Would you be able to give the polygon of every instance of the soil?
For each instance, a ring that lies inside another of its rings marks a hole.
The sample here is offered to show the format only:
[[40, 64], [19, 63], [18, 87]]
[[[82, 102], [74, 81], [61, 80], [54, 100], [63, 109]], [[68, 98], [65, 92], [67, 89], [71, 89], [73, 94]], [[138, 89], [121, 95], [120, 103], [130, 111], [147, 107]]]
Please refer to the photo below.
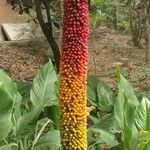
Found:
[[124, 76], [128, 79], [130, 80], [137, 90], [143, 90], [145, 91], [150, 90], [150, 65], [146, 65], [144, 59], [145, 61], [145, 45], [144, 41], [141, 41], [141, 43], [138, 47], [134, 47], [132, 41], [131, 37], [128, 35], [122, 34], [115, 30], [105, 27], [99, 27], [93, 32], [91, 32], [89, 48], [90, 49], [89, 58], [89, 75], [93, 75], [106, 82], [112, 87], [115, 87], [116, 83], [116, 66], [120, 64], [121, 71]]
[[[119, 64], [121, 68], [123, 74], [126, 78], [130, 80], [137, 90], [150, 90], [150, 67], [144, 63], [144, 56], [145, 52], [144, 51], [145, 45], [143, 41], [141, 43], [138, 48], [133, 46], [130, 36], [120, 33], [112, 29], [105, 27], [100, 27], [91, 32], [89, 43], [89, 64], [88, 75], [93, 75], [106, 82], [113, 88], [116, 86], [116, 65]], [[0, 43], [0, 67], [4, 69], [9, 72], [13, 79], [27, 81], [32, 81], [36, 74], [38, 69], [48, 60], [48, 57], [52, 57], [50, 49], [48, 43], [44, 40], [39, 39], [39, 40], [30, 41], [10, 42], [6, 42]], [[6, 7], [2, 9], [1, 2], [0, 5], [0, 22], [26, 22], [29, 18], [28, 16], [24, 17], [20, 16], [17, 12], [10, 10], [10, 6]]]
[[0, 0], [0, 23], [16, 23], [21, 22], [19, 23], [27, 22], [29, 20], [29, 16], [26, 14], [19, 15], [17, 11], [18, 10], [12, 10], [12, 6], [8, 4], [7, 4], [5, 0]]
[[[44, 42], [42, 41], [40, 42], [47, 43], [47, 46], [43, 45], [42, 46], [37, 43], [40, 41], [20, 41], [18, 42], [6, 42], [0, 43], [0, 67], [9, 73], [10, 73], [11, 77], [16, 80], [28, 81], [32, 81], [36, 74], [38, 69], [48, 60], [48, 58], [44, 53], [49, 47], [47, 42], [46, 41]], [[41, 51], [42, 48], [43, 51]], [[40, 48], [41, 46], [41, 49]]]

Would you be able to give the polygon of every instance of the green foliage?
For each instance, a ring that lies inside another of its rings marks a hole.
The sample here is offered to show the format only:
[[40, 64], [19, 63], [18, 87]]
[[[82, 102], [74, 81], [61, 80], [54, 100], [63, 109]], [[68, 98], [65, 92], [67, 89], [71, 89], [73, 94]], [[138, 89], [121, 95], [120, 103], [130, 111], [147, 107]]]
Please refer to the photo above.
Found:
[[30, 93], [30, 96], [33, 106], [43, 108], [46, 106], [51, 106], [55, 104], [56, 105], [58, 104], [57, 101], [56, 93], [55, 88], [55, 84], [57, 80], [56, 72], [54, 70], [51, 66], [52, 66], [52, 62], [50, 62], [46, 65], [45, 65], [37, 75], [33, 82], [33, 86]]
[[17, 98], [17, 92], [16, 85], [7, 75], [4, 71], [0, 70], [0, 141], [1, 141], [5, 138], [6, 138], [12, 127], [11, 117], [12, 117], [13, 106]]
[[111, 133], [105, 130], [100, 129], [96, 128], [90, 128], [88, 131], [88, 146], [89, 150], [97, 149], [102, 146], [102, 145], [106, 143], [109, 147], [112, 147], [118, 144], [119, 143], [115, 140], [115, 136]]
[[[120, 30], [124, 32], [129, 32], [130, 30], [130, 26], [128, 12], [128, 7], [129, 5], [128, 0], [120, 1], [120, 4], [117, 4], [117, 1], [113, 0], [93, 0], [92, 2], [91, 0], [90, 15], [90, 24], [93, 30], [100, 26], [107, 26], [112, 28], [113, 26], [116, 29]], [[122, 11], [119, 12], [117, 11], [118, 9]], [[117, 8], [118, 7], [120, 8]]]
[[150, 116], [150, 102], [147, 98], [143, 98], [143, 99], [137, 110], [135, 118], [135, 123], [137, 127], [138, 130], [140, 131], [144, 130], [145, 131], [149, 131], [150, 129], [150, 122], [149, 124]]
[[150, 99], [150, 91], [144, 91], [140, 92], [137, 92], [136, 95], [140, 101], [144, 98], [142, 97], [147, 97], [145, 98]]
[[21, 95], [22, 97], [22, 101], [24, 102], [28, 102], [26, 101], [30, 100], [30, 92], [32, 85], [32, 83], [30, 82], [28, 82], [16, 81], [18, 91]]
[[59, 150], [60, 146], [61, 148], [60, 139], [60, 132], [58, 130], [54, 130], [49, 132], [48, 133], [40, 138], [33, 149], [34, 150]]
[[118, 92], [118, 97], [116, 101], [114, 109], [115, 117], [119, 126], [122, 131], [124, 140], [124, 149], [126, 149], [130, 150], [135, 149], [137, 143], [137, 139], [136, 138], [138, 133], [134, 123], [135, 113], [136, 107], [138, 107], [139, 103], [135, 95], [132, 87], [130, 83], [121, 75], [119, 75]]
[[148, 131], [141, 131], [139, 134], [139, 142], [138, 149], [141, 150], [149, 150], [150, 146], [150, 132]]
[[[31, 87], [31, 83], [27, 83], [17, 82], [17, 85], [4, 71], [0, 70], [0, 150], [6, 150], [4, 149], [10, 150], [14, 149], [15, 150], [24, 150], [29, 149], [42, 150], [43, 148], [53, 150], [59, 150], [60, 146], [60, 136], [58, 130], [54, 130], [56, 121], [49, 120], [52, 118], [56, 117], [59, 111], [53, 111], [53, 114], [51, 114], [50, 119], [46, 119], [47, 116], [43, 115], [42, 116], [44, 108], [49, 107], [49, 106], [54, 107], [58, 105], [58, 101], [56, 87], [57, 77], [52, 64], [50, 60], [40, 71], [37, 75], [33, 82]], [[46, 121], [41, 120], [41, 118], [45, 118]], [[59, 126], [58, 123], [57, 121], [57, 126]]]
[[90, 15], [90, 21], [91, 27], [95, 29], [96, 28], [101, 25], [114, 26], [115, 20], [115, 2], [110, 0], [93, 0], [92, 2], [91, 0]]
[[[108, 112], [103, 114], [104, 111], [99, 111], [102, 109], [94, 110], [89, 114], [90, 122], [92, 122], [92, 126], [88, 129], [88, 137], [89, 149], [92, 150], [96, 150], [103, 147], [105, 145], [111, 150], [133, 150], [137, 149], [142, 150], [148, 150], [150, 147], [150, 131], [149, 133], [150, 127], [150, 122], [149, 124], [150, 116], [150, 102], [147, 98], [143, 98], [142, 101], [138, 100], [134, 92], [132, 85], [118, 72], [118, 93], [116, 98], [113, 99], [115, 99], [114, 103], [110, 103], [115, 107], [107, 115]], [[96, 102], [95, 98], [99, 96], [94, 91], [98, 91], [97, 87], [100, 81], [93, 77], [88, 78], [88, 85], [90, 90], [86, 91], [90, 93], [88, 93], [88, 98], [90, 105], [95, 106], [93, 107], [98, 107], [98, 104]], [[101, 115], [92, 115], [96, 112], [102, 113], [102, 117]], [[104, 89], [102, 84], [101, 87], [99, 90], [100, 93], [103, 93], [100, 89]], [[103, 99], [107, 99], [107, 95], [105, 95], [101, 94], [106, 97]], [[111, 139], [108, 142], [107, 139]], [[95, 94], [92, 94], [93, 91]], [[104, 87], [107, 89], [105, 86]]]
[[117, 29], [120, 30], [127, 32], [128, 32], [128, 31], [130, 27], [129, 26], [129, 22], [128, 24], [127, 20], [119, 20], [116, 25]]
[[[51, 61], [49, 61], [39, 72], [32, 83], [14, 82], [4, 71], [0, 70], [0, 150], [25, 150], [29, 149], [34, 150], [57, 150], [61, 149], [60, 138], [60, 118], [58, 100], [58, 89], [57, 76], [53, 68]], [[150, 126], [149, 122], [150, 118], [150, 101], [148, 100], [149, 96], [145, 97], [141, 99], [142, 96], [146, 96], [150, 92], [135, 94], [132, 85], [118, 72], [118, 90], [116, 96], [108, 85], [94, 77], [88, 77], [87, 91], [89, 107], [95, 107], [91, 111], [88, 117], [89, 122], [88, 135], [88, 150], [102, 150], [105, 148], [112, 150], [150, 150]], [[135, 96], [138, 95], [138, 98]]]
[[[49, 21], [46, 16], [46, 15], [50, 15], [51, 19], [51, 20], [53, 24], [56, 28], [59, 28], [61, 24], [61, 10], [60, 12], [61, 5], [61, 1], [57, 0], [48, 0], [44, 1], [40, 1], [40, 6], [42, 9], [44, 21], [46, 20], [48, 23]], [[38, 23], [37, 18], [31, 10], [32, 9], [34, 9], [35, 5], [35, 3], [29, 0], [12, 0], [11, 4], [12, 6], [13, 11], [14, 9], [17, 10], [20, 15], [24, 14], [24, 13], [29, 15], [30, 19], [29, 21], [35, 21], [33, 22]], [[45, 9], [46, 9], [44, 5], [46, 1], [47, 5], [48, 9], [49, 8], [50, 13], [46, 12]], [[9, 1], [8, 3], [10, 3]]]
[[9, 144], [8, 144], [0, 147], [0, 150], [12, 150], [13, 147], [17, 147], [17, 144], [13, 143]]
[[113, 129], [114, 123], [114, 115], [112, 114], [110, 114], [100, 119], [97, 119], [90, 116], [91, 119], [94, 124], [92, 125], [94, 126], [89, 127], [88, 132], [88, 145], [90, 150], [94, 149], [98, 149], [98, 147], [104, 145], [102, 144], [107, 144], [109, 148], [110, 147], [113, 147], [119, 144], [115, 139], [115, 135], [110, 131]]
[[95, 106], [100, 110], [104, 112], [110, 112], [112, 110], [113, 106], [112, 107], [113, 99], [113, 94], [111, 88], [103, 82], [99, 80], [98, 80], [91, 76], [92, 77], [88, 77], [88, 86], [87, 91], [89, 103], [93, 106]]
[[39, 113], [40, 115], [40, 110], [38, 109], [34, 109], [32, 110], [26, 114], [22, 116], [19, 120], [16, 125], [16, 134], [17, 138], [20, 138], [25, 136], [28, 135], [32, 134], [34, 131], [34, 129], [36, 125], [38, 119]]
[[112, 109], [112, 107], [113, 99], [112, 94], [113, 96], [111, 88], [102, 82], [100, 81], [97, 86], [98, 99], [98, 103], [97, 101], [99, 108], [100, 106], [101, 110], [106, 111], [111, 111]]
[[149, 141], [147, 143], [143, 143], [139, 142], [141, 141], [141, 132], [143, 133], [143, 131], [147, 133], [148, 130], [149, 132], [149, 124], [147, 120], [149, 119], [149, 113], [150, 109], [149, 104], [149, 100], [145, 98], [140, 102], [141, 101], [138, 101], [134, 93], [133, 89], [131, 85], [122, 75], [118, 75], [118, 81], [119, 79], [118, 88], [118, 96], [116, 102], [114, 106], [114, 112], [116, 120], [118, 124], [119, 125], [123, 135], [124, 147], [124, 149], [130, 150], [135, 149], [137, 149], [137, 147], [143, 147], [142, 149], [147, 145]]
[[54, 126], [56, 129], [60, 129], [60, 117], [59, 106], [57, 105], [51, 105], [53, 106], [46, 107], [44, 110], [44, 111], [50, 119], [54, 122]]

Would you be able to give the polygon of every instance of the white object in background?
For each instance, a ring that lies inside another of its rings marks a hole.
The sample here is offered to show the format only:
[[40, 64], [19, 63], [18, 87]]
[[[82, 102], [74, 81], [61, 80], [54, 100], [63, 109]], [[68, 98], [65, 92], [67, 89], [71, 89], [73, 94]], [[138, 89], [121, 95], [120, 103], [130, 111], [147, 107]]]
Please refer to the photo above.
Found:
[[34, 37], [31, 27], [30, 28], [29, 24], [25, 23], [19, 24], [6, 23], [1, 25], [3, 29], [3, 32], [4, 30], [6, 37], [7, 35], [8, 40], [12, 41], [13, 40], [25, 40], [32, 39]]

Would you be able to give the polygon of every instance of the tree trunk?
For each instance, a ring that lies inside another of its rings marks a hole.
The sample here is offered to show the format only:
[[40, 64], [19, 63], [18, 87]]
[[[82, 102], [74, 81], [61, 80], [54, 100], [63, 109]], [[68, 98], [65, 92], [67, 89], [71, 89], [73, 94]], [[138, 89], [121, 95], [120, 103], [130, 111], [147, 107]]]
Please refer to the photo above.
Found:
[[122, 10], [121, 6], [122, 4], [122, 0], [115, 0], [116, 10], [116, 23], [118, 23], [118, 22], [121, 18]]
[[42, 30], [48, 41], [51, 48], [53, 52], [54, 57], [56, 64], [57, 72], [59, 72], [60, 58], [60, 53], [58, 45], [55, 40], [53, 34], [53, 29], [52, 24], [51, 17], [49, 9], [48, 1], [46, 0], [44, 0], [42, 1], [44, 6], [45, 6], [46, 9], [47, 19], [49, 21], [45, 22], [44, 20], [41, 8], [41, 0], [37, 0], [35, 1], [36, 11], [37, 17]]
[[[131, 34], [132, 34], [132, 38], [134, 46], [136, 46], [136, 48], [139, 44], [141, 39], [142, 33], [141, 23], [140, 12], [133, 10], [137, 8], [134, 8], [134, 5], [132, 0], [129, 0], [128, 3], [129, 3], [128, 6], [128, 10], [129, 8], [128, 13], [130, 14], [128, 14], [130, 26]], [[135, 18], [136, 16], [136, 20]]]
[[146, 17], [145, 22], [145, 29], [146, 27], [145, 36], [146, 47], [145, 52], [145, 60], [147, 64], [150, 64], [150, 1], [149, 0], [145, 0], [145, 19]]

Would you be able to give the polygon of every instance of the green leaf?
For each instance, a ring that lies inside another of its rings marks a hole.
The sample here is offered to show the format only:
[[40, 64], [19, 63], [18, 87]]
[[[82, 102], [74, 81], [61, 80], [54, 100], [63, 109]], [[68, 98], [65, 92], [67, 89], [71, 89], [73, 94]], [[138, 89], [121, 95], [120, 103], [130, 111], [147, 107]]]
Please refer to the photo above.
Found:
[[89, 76], [87, 79], [87, 84], [93, 91], [97, 91], [97, 86], [99, 82], [99, 80], [95, 77], [93, 76]]
[[128, 82], [120, 73], [120, 80], [118, 84], [118, 88], [123, 94], [124, 92], [127, 97], [129, 101], [132, 101], [130, 102], [136, 106], [140, 105], [139, 104], [139, 102], [136, 96], [135, 95], [134, 90], [130, 82]]
[[96, 120], [98, 121], [92, 126], [92, 128], [96, 128], [105, 130], [110, 131], [111, 128], [113, 128], [115, 119], [113, 114], [108, 114], [110, 115], [107, 115], [100, 120]]
[[140, 91], [136, 92], [137, 98], [141, 101], [142, 101], [143, 97], [145, 97], [150, 100], [150, 91], [145, 91], [139, 92]]
[[16, 107], [15, 107], [18, 101], [18, 98], [20, 95], [17, 90], [17, 87], [14, 81], [2, 70], [0, 70], [0, 141], [7, 137], [8, 133], [11, 131], [12, 127], [12, 116], [13, 108], [16, 109]]
[[17, 95], [16, 100], [13, 105], [14, 111], [14, 117], [16, 123], [21, 116], [21, 107], [22, 101], [22, 97], [18, 91]]
[[2, 70], [0, 70], [0, 83], [2, 83], [5, 87], [5, 89], [9, 95], [12, 100], [15, 100], [16, 99], [17, 87], [14, 81]]
[[145, 144], [143, 148], [143, 150], [150, 150], [150, 142], [146, 144]]
[[124, 150], [124, 143], [122, 143], [118, 144], [118, 145], [111, 148], [109, 149], [112, 150]]
[[[46, 118], [43, 119], [37, 122], [36, 130], [35, 135], [35, 137], [31, 148], [32, 150], [35, 146], [35, 145], [41, 136], [44, 132], [45, 130], [46, 132], [46, 128], [49, 124], [49, 130], [51, 130], [50, 126], [51, 127], [50, 123], [51, 125], [52, 123], [52, 121], [50, 119]], [[38, 126], [41, 126], [41, 130], [40, 128], [39, 132], [36, 131], [38, 131]]]
[[58, 105], [55, 105], [47, 107], [44, 109], [44, 111], [47, 115], [49, 118], [50, 119], [54, 122], [54, 127], [59, 130], [60, 128], [60, 115], [59, 106]]
[[132, 86], [121, 74], [119, 78], [118, 89], [118, 96], [116, 101], [115, 102], [115, 106], [114, 113], [116, 114], [114, 114], [117, 121], [120, 127], [123, 128], [124, 124], [124, 117], [125, 103], [131, 103], [129, 104], [135, 106], [135, 108], [137, 108], [139, 104], [139, 103], [134, 93], [134, 91]]
[[8, 112], [4, 114], [0, 114], [0, 141], [1, 141], [5, 138], [6, 138], [9, 133], [10, 132], [12, 128], [11, 116], [12, 115]]
[[[47, 116], [46, 118], [45, 118], [38, 120], [37, 125], [38, 126], [42, 126], [47, 122], [50, 120]], [[52, 120], [51, 123], [53, 122]]]
[[138, 149], [141, 150], [149, 150], [150, 146], [150, 132], [148, 131], [140, 131], [139, 134], [139, 138]]
[[21, 94], [23, 101], [24, 102], [30, 100], [30, 92], [32, 85], [32, 83], [28, 82], [16, 81], [19, 93]]
[[13, 100], [11, 98], [9, 94], [6, 90], [3, 84], [0, 82], [0, 114], [2, 114], [6, 112], [10, 111], [10, 109], [11, 109], [13, 104]]
[[98, 133], [91, 130], [88, 130], [87, 134], [88, 136], [87, 135], [88, 139], [87, 137], [88, 143], [88, 149], [91, 150], [96, 150], [97, 146], [102, 145], [100, 144], [104, 143], [101, 138], [100, 135], [99, 131]]
[[[106, 144], [110, 147], [111, 147], [115, 146], [119, 144], [115, 139], [115, 136], [109, 132], [105, 130], [96, 128], [89, 128], [88, 133], [88, 141], [90, 142], [87, 142], [91, 145], [93, 145], [95, 142], [101, 144]], [[91, 136], [93, 137], [90, 137]]]
[[93, 90], [88, 86], [87, 87], [87, 91], [88, 103], [89, 101], [90, 105], [95, 106], [97, 106], [96, 98], [97, 100], [96, 92]]
[[37, 142], [34, 148], [32, 149], [35, 150], [59, 150], [61, 146], [60, 141], [60, 132], [58, 130], [54, 130], [49, 132], [48, 133], [40, 138]]
[[150, 129], [150, 121], [149, 123], [150, 119], [150, 102], [147, 98], [143, 98], [142, 101], [137, 110], [136, 113], [135, 123], [139, 131], [140, 130], [149, 131]]
[[0, 150], [12, 150], [13, 147], [17, 147], [17, 144], [13, 143], [9, 144], [8, 144], [0, 147]]
[[124, 95], [124, 103], [123, 118], [123, 126], [121, 127], [122, 129], [124, 141], [124, 149], [126, 149], [130, 150], [135, 149], [135, 148], [137, 144], [138, 132], [135, 126], [134, 122], [135, 116], [136, 106], [134, 105], [129, 101], [128, 102], [128, 98]]
[[[94, 131], [89, 129], [96, 129], [96, 131], [99, 130], [104, 133], [105, 131], [107, 136], [108, 134], [108, 138], [109, 140], [109, 135], [113, 143], [113, 140], [115, 140], [116, 146], [118, 142], [115, 139], [114, 134], [113, 136], [112, 132], [114, 133], [118, 132], [116, 128], [115, 127], [115, 119], [113, 114], [110, 114], [105, 116], [100, 120], [96, 119], [97, 118], [92, 117], [92, 120], [94, 124], [92, 127], [88, 128], [88, 142], [89, 148], [87, 149], [92, 150], [99, 150], [101, 146], [102, 147], [103, 147], [102, 144], [108, 144], [108, 141], [106, 141], [107, 138], [106, 137], [102, 135], [98, 132], [92, 132]], [[109, 147], [113, 146], [111, 145], [113, 144], [109, 144]], [[104, 139], [102, 138], [104, 137]], [[90, 117], [91, 119], [91, 116]]]
[[97, 88], [98, 98], [97, 103], [101, 110], [105, 112], [110, 112], [112, 110], [113, 104], [112, 106], [113, 101], [111, 88], [109, 87], [101, 81], [100, 80], [97, 86]]
[[118, 80], [119, 78], [118, 89], [118, 96], [114, 106], [114, 114], [117, 122], [123, 133], [124, 143], [124, 149], [126, 149], [131, 150], [136, 148], [138, 132], [136, 128], [134, 123], [135, 121], [135, 112], [139, 105], [139, 103], [134, 93], [134, 91], [132, 85], [121, 75], [119, 75]]
[[5, 89], [3, 84], [1, 82], [0, 84], [0, 141], [4, 139], [8, 134], [10, 131], [12, 127], [11, 118], [11, 111], [13, 104], [13, 102], [10, 96]]
[[35, 108], [33, 109], [28, 113], [20, 118], [17, 123], [16, 128], [16, 134], [18, 138], [23, 137], [27, 135], [28, 135], [32, 134], [35, 128], [36, 124], [38, 120], [39, 115], [41, 111], [39, 108]]
[[[16, 108], [17, 110], [18, 109], [18, 111], [17, 113], [19, 112], [19, 109], [18, 108], [15, 107], [19, 104], [17, 103], [21, 103], [21, 98], [22, 100], [21, 96], [17, 90], [17, 87], [15, 82], [2, 70], [0, 70], [0, 83], [2, 83], [6, 92], [8, 96], [6, 96], [7, 97], [9, 96], [11, 98], [8, 98], [12, 100], [11, 101], [13, 104], [13, 106], [11, 104], [11, 109], [13, 108], [15, 109], [14, 111], [16, 112]], [[5, 104], [0, 104], [1, 105], [3, 105], [3, 107], [8, 103], [5, 103], [5, 99], [4, 102]], [[6, 108], [5, 110], [7, 110]], [[18, 115], [20, 114], [18, 114], [16, 114]]]
[[56, 94], [56, 84], [57, 78], [56, 73], [53, 67], [53, 65], [51, 61], [49, 61], [40, 71], [37, 75], [33, 82], [33, 86], [30, 93], [30, 97], [33, 104], [33, 106], [38, 106], [36, 107], [44, 108], [46, 106], [50, 106], [59, 104], [58, 103], [57, 97]]
[[112, 93], [111, 88], [108, 86], [103, 82], [92, 76], [88, 77], [87, 87], [87, 91], [88, 99], [89, 103], [93, 106], [97, 106], [100, 110], [107, 112], [110, 112], [111, 111], [113, 107], [112, 102], [113, 104]]

